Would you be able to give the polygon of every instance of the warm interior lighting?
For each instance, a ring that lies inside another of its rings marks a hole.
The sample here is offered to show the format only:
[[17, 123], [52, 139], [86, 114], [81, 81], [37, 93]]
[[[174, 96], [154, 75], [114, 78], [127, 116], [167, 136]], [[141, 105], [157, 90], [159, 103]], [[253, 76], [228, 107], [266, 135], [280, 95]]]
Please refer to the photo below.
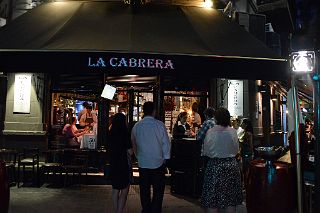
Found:
[[277, 95], [271, 95], [270, 97], [272, 101], [274, 101], [278, 100], [278, 99]]
[[267, 92], [267, 88], [266, 85], [258, 85], [258, 92], [264, 93]]
[[213, 5], [213, 1], [211, 0], [205, 0], [203, 4], [203, 7], [206, 8], [212, 8]]
[[138, 75], [124, 75], [124, 77], [133, 78], [134, 77], [138, 77]]

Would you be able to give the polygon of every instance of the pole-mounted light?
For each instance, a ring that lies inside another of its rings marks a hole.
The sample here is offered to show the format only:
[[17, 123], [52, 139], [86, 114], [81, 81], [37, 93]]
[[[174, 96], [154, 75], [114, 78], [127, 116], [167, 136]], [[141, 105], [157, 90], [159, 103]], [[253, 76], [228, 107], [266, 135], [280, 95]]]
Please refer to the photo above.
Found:
[[315, 68], [315, 51], [299, 51], [297, 52], [292, 52], [290, 55], [290, 66], [292, 73], [291, 88], [292, 86], [292, 106], [294, 114], [294, 127], [295, 141], [296, 155], [296, 159], [297, 193], [298, 209], [298, 213], [302, 213], [303, 211], [302, 187], [303, 182], [301, 170], [301, 153], [300, 148], [299, 125], [300, 120], [299, 116], [300, 114], [299, 112], [300, 108], [298, 103], [297, 90], [295, 84], [295, 79], [297, 76], [309, 74], [314, 72]]
[[313, 51], [300, 51], [296, 52], [292, 52], [290, 56], [290, 61], [291, 71], [295, 73], [312, 73], [315, 69], [315, 52]]

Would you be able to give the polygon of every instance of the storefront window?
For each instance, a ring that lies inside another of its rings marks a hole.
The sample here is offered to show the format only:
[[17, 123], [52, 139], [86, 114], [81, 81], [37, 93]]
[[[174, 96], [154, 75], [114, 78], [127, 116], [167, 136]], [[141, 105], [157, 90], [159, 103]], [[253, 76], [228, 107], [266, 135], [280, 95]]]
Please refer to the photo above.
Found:
[[[115, 95], [114, 100], [112, 100], [110, 105], [109, 114], [110, 122], [112, 117], [115, 113], [121, 112], [127, 115], [128, 121], [133, 120], [131, 121], [136, 122], [142, 119], [143, 113], [142, 108], [143, 104], [147, 101], [153, 101], [153, 92], [150, 90], [140, 89], [136, 89], [134, 90], [129, 88], [123, 87], [117, 87], [117, 91]], [[132, 110], [132, 114], [128, 113]], [[129, 100], [131, 96], [132, 100]], [[130, 119], [129, 116], [133, 116]]]
[[182, 112], [188, 112], [188, 118], [187, 122], [194, 128], [195, 127], [194, 122], [195, 118], [192, 108], [193, 105], [197, 105], [196, 111], [202, 116], [201, 123], [204, 119], [202, 115], [203, 110], [207, 107], [208, 99], [207, 101], [208, 95], [206, 92], [184, 91], [165, 91], [164, 102], [165, 123], [167, 130], [170, 135], [172, 134], [173, 126], [177, 121], [178, 115]]
[[87, 100], [89, 99], [93, 100], [95, 98], [92, 96], [86, 96], [68, 93], [53, 93], [52, 96], [52, 116], [51, 123], [54, 127], [59, 128], [63, 128], [64, 125], [69, 123], [70, 125], [70, 121], [72, 117], [76, 117], [77, 121], [78, 125], [80, 118], [79, 119], [79, 114], [84, 108], [82, 103], [86, 102], [93, 107], [93, 109], [94, 113], [98, 113], [97, 103]]

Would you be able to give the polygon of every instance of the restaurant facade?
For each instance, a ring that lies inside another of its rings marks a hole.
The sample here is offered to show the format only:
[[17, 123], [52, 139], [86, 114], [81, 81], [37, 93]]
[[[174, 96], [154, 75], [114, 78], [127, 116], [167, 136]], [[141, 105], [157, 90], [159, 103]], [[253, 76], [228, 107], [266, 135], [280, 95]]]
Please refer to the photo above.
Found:
[[[208, 106], [218, 107], [223, 106], [228, 107], [234, 100], [234, 116], [254, 118], [257, 126], [262, 123], [263, 106], [258, 89], [267, 80], [287, 80], [287, 61], [278, 57], [261, 42], [216, 10], [197, 7], [189, 7], [173, 5], [151, 4], [131, 6], [118, 2], [80, 1], [82, 2], [53, 2], [44, 4], [16, 19], [0, 31], [1, 113], [1, 147], [39, 147], [44, 150], [50, 147], [70, 116], [77, 116], [84, 101], [91, 103], [98, 116], [97, 144], [95, 148], [107, 145], [107, 134], [110, 116], [119, 111], [127, 114], [129, 126], [141, 119], [141, 106], [146, 101], [155, 101], [157, 108], [157, 117], [165, 122], [169, 134], [179, 111], [190, 111], [193, 103], [198, 103], [200, 113]], [[106, 83], [117, 89], [114, 97], [110, 100], [101, 97], [101, 93]]]

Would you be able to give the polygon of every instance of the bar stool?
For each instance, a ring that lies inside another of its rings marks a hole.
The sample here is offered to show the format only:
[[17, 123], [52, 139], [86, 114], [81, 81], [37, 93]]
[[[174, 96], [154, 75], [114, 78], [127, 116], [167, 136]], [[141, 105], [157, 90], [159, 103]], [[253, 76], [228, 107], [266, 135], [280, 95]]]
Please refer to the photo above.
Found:
[[[23, 178], [23, 183], [25, 183], [26, 178], [26, 167], [32, 167], [32, 182], [34, 183], [36, 179], [36, 185], [39, 186], [39, 148], [33, 148], [27, 149], [29, 148], [24, 148], [22, 153], [19, 153], [18, 156], [18, 175], [17, 182], [18, 189], [20, 186], [20, 176], [21, 174], [20, 169], [21, 165], [23, 168], [22, 172]], [[36, 168], [36, 172], [35, 170]]]

